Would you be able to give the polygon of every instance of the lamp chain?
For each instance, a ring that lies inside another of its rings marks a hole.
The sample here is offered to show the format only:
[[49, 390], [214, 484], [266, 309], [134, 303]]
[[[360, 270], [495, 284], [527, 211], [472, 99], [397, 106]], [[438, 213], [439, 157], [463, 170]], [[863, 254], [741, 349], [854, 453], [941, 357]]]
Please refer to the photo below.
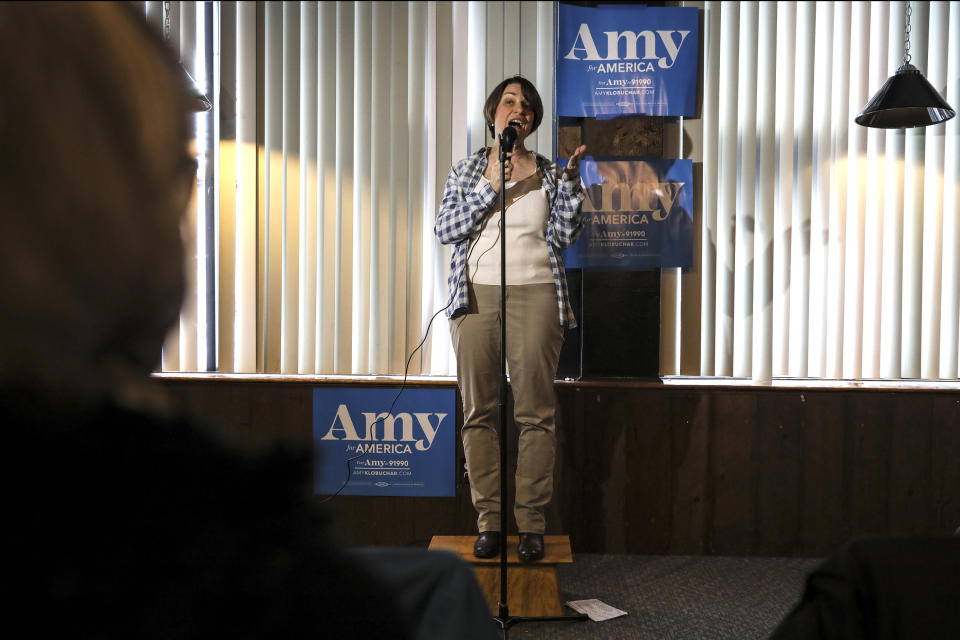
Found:
[[912, 12], [912, 7], [910, 2], [907, 2], [906, 13], [904, 55], [904, 64], [909, 64], [911, 60], [910, 49], [911, 16]]

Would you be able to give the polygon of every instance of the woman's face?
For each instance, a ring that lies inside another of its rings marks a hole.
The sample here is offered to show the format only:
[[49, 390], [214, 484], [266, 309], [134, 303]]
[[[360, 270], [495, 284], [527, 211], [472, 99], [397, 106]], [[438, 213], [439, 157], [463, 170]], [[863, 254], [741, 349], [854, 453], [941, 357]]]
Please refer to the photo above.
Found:
[[496, 110], [494, 119], [495, 135], [498, 139], [502, 131], [508, 126], [513, 126], [518, 134], [516, 143], [520, 145], [532, 130], [534, 119], [534, 112], [524, 97], [520, 83], [510, 83], [504, 90]]

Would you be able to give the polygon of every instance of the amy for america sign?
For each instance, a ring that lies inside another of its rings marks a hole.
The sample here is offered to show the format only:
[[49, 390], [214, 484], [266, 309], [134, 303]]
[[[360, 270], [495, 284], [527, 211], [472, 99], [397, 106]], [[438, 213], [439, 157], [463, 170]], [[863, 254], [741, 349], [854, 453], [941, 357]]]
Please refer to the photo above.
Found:
[[558, 116], [606, 118], [631, 115], [668, 116], [694, 116], [699, 48], [699, 26], [698, 9], [690, 7], [649, 7], [641, 5], [602, 5], [595, 7], [572, 6], [560, 3], [559, 8], [557, 54], [557, 112]]
[[563, 253], [566, 267], [592, 270], [635, 270], [693, 266], [693, 184], [692, 161], [688, 159], [644, 158], [628, 160], [597, 160], [587, 156], [581, 164], [581, 176], [586, 189], [582, 210], [584, 226], [578, 241]]
[[455, 389], [404, 389], [399, 396], [397, 388], [338, 387], [314, 389], [313, 428], [315, 450], [314, 491], [327, 496], [338, 492], [348, 495], [408, 496], [450, 497], [455, 495], [454, 475], [455, 439]]

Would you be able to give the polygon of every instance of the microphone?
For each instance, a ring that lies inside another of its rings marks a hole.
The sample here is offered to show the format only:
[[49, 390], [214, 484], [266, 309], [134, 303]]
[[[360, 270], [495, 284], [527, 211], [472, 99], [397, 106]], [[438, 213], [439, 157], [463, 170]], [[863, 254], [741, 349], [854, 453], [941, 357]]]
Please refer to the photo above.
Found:
[[502, 159], [506, 153], [512, 152], [518, 134], [515, 128], [509, 125], [504, 128], [500, 135], [500, 153]]

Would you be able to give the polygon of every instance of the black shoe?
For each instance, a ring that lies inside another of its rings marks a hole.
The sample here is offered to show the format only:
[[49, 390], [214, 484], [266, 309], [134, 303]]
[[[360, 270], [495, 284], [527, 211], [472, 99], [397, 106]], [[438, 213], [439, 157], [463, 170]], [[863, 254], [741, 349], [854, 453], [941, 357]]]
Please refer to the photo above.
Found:
[[491, 558], [495, 556], [499, 553], [499, 532], [495, 531], [489, 531], [480, 533], [474, 545], [473, 551], [475, 556], [479, 558]]
[[519, 537], [518, 552], [519, 559], [523, 562], [534, 562], [543, 558], [544, 554], [544, 542], [543, 535], [532, 533], [521, 533]]

